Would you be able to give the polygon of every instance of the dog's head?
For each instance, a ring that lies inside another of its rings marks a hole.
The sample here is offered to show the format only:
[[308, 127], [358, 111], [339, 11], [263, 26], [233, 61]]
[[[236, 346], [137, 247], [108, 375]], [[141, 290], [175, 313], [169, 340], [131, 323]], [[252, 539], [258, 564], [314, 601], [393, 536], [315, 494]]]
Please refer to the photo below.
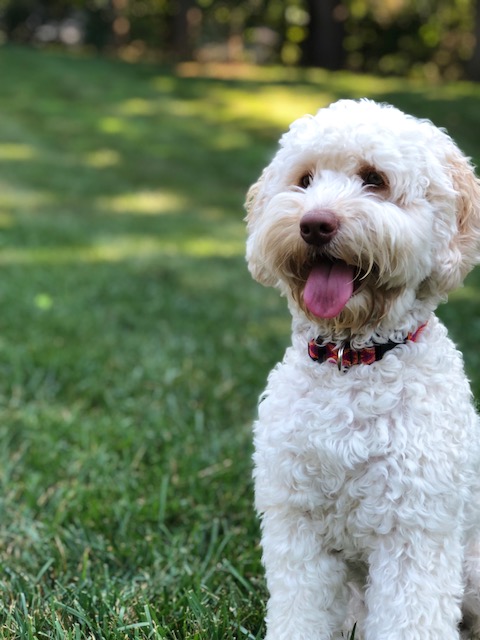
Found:
[[316, 116], [306, 116], [294, 122], [282, 139], [276, 156], [249, 191], [246, 202], [248, 227], [247, 258], [251, 273], [261, 284], [278, 286], [310, 320], [338, 331], [358, 332], [367, 326], [375, 327], [390, 314], [392, 323], [416, 306], [431, 310], [453, 289], [460, 285], [465, 276], [480, 259], [480, 183], [475, 176], [471, 165], [448, 135], [427, 121], [413, 118], [392, 107], [365, 100], [358, 101], [343, 100], [319, 111]]

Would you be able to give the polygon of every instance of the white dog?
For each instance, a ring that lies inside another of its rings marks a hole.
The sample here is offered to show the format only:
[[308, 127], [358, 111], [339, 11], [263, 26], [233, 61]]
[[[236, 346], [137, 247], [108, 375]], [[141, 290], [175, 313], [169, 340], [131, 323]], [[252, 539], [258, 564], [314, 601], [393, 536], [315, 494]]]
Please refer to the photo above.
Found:
[[262, 546], [268, 589], [267, 640], [326, 640], [339, 637], [357, 623], [356, 637], [368, 640], [458, 640], [461, 631], [471, 638], [480, 638], [480, 430], [461, 356], [433, 312], [480, 259], [480, 185], [470, 164], [447, 134], [426, 121], [415, 119], [390, 106], [344, 100], [296, 121], [282, 138], [279, 151], [247, 196], [248, 241], [247, 257], [252, 275], [262, 284], [276, 286], [286, 296], [293, 319], [292, 343], [282, 362], [271, 372], [254, 429], [256, 506], [262, 518]]

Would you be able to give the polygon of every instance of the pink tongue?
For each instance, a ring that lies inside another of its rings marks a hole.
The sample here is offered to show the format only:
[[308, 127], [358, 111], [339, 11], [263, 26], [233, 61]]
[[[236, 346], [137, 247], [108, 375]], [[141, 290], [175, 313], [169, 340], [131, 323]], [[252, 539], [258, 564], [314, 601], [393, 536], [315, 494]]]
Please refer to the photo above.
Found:
[[306, 283], [304, 291], [304, 301], [309, 311], [316, 316], [322, 318], [332, 318], [338, 315], [347, 303], [353, 293], [354, 268], [339, 260], [333, 262], [325, 260], [314, 265]]

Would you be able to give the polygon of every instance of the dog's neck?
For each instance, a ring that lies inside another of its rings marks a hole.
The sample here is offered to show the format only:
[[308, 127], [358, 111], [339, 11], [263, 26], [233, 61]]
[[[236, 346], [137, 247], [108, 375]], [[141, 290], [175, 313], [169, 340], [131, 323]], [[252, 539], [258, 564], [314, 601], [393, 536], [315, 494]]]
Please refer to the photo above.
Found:
[[401, 344], [409, 342], [416, 342], [419, 338], [428, 323], [424, 323], [414, 332], [407, 335], [406, 339], [399, 342], [390, 340], [385, 343], [376, 343], [371, 346], [358, 349], [352, 348], [350, 342], [345, 342], [339, 348], [336, 344], [329, 342], [325, 343], [320, 339], [313, 339], [308, 344], [308, 352], [309, 356], [313, 361], [321, 363], [328, 362], [336, 364], [339, 370], [343, 371], [353, 366], [361, 364], [371, 364], [382, 359], [384, 355]]
[[292, 326], [293, 344], [303, 350], [311, 340], [315, 340], [319, 343], [330, 343], [339, 347], [347, 343], [352, 349], [359, 349], [389, 343], [403, 343], [409, 335], [413, 334], [431, 318], [433, 311], [423, 307], [403, 317], [402, 321], [394, 325], [384, 319], [375, 326], [366, 326], [363, 331], [354, 333], [347, 328], [336, 332], [332, 323], [324, 322], [313, 322], [302, 313], [293, 314]]

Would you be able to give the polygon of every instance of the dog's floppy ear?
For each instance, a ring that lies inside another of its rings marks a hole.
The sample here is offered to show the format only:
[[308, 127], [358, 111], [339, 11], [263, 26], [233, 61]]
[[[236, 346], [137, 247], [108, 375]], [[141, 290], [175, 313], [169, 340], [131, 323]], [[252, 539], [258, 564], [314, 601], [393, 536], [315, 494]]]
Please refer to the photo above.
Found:
[[458, 153], [451, 161], [451, 167], [454, 185], [458, 195], [457, 223], [458, 229], [457, 241], [462, 257], [462, 268], [464, 277], [480, 260], [480, 180], [476, 177], [473, 167], [467, 158]]
[[449, 151], [446, 159], [448, 164], [447, 170], [450, 174], [456, 195], [456, 225], [457, 229], [450, 243], [448, 257], [440, 266], [441, 288], [446, 292], [453, 290], [460, 285], [465, 277], [474, 266], [480, 263], [480, 181], [476, 176], [472, 165], [456, 146]]
[[267, 269], [265, 262], [262, 258], [263, 254], [261, 247], [257, 246], [259, 242], [258, 226], [261, 226], [261, 221], [262, 213], [268, 199], [266, 187], [269, 178], [273, 172], [272, 167], [266, 166], [257, 182], [252, 185], [248, 191], [245, 204], [245, 208], [247, 212], [246, 220], [248, 233], [246, 257], [249, 269], [254, 279], [266, 286], [274, 286], [277, 280]]
[[272, 170], [268, 165], [263, 171], [258, 180], [248, 190], [245, 204], [245, 208], [247, 212], [246, 221], [248, 230], [251, 231], [255, 221], [262, 211], [267, 198], [266, 191], [266, 183]]

